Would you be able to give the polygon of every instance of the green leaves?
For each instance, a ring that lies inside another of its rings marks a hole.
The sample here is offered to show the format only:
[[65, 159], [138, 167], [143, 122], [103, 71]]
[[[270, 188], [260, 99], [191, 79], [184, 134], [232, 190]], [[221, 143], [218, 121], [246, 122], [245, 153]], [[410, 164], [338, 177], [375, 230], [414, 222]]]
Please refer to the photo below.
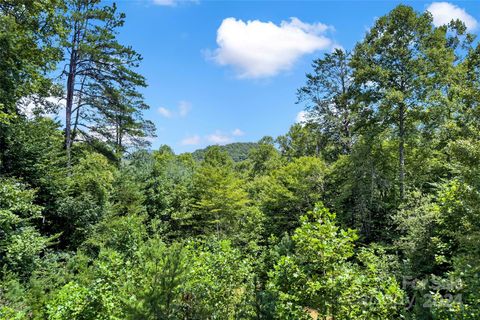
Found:
[[54, 70], [59, 59], [59, 51], [54, 43], [57, 38], [56, 34], [61, 32], [61, 27], [59, 19], [61, 6], [60, 0], [22, 1], [22, 5], [14, 1], [6, 0], [0, 4], [0, 102], [0, 123], [5, 122], [18, 115], [17, 103], [23, 98], [35, 95], [44, 97], [49, 95], [52, 83], [46, 74]]
[[41, 207], [33, 203], [35, 196], [35, 192], [26, 188], [24, 185], [14, 180], [0, 179], [0, 255], [2, 259], [0, 262], [0, 268], [17, 273], [21, 277], [28, 277], [36, 268], [40, 261], [40, 254], [51, 244], [54, 237], [48, 237], [42, 236], [38, 230], [33, 226], [34, 221], [41, 218]]
[[[297, 103], [303, 103], [307, 112], [307, 120], [305, 124], [310, 132], [304, 139], [312, 138], [317, 141], [310, 146], [310, 150], [304, 150], [305, 146], [298, 146], [290, 145], [288, 149], [283, 147], [289, 153], [297, 153], [301, 150], [309, 152], [301, 155], [317, 155], [321, 153], [325, 159], [334, 160], [340, 155], [349, 153], [352, 145], [353, 130], [356, 124], [356, 109], [355, 102], [357, 90], [354, 83], [353, 71], [350, 65], [351, 54], [340, 49], [336, 49], [331, 53], [325, 54], [323, 58], [314, 60], [312, 64], [314, 72], [306, 74], [307, 80], [305, 85], [297, 90]], [[301, 131], [298, 124], [289, 129], [294, 143], [294, 131]]]
[[72, 168], [72, 174], [68, 179], [65, 188], [62, 193], [57, 199], [57, 210], [55, 213], [56, 222], [62, 224], [61, 229], [63, 230], [62, 239], [66, 245], [71, 246], [75, 248], [81, 244], [91, 232], [95, 224], [99, 222], [106, 213], [110, 206], [109, 198], [114, 178], [115, 167], [110, 164], [106, 158], [99, 154], [91, 153], [82, 158], [77, 165]]
[[139, 278], [139, 282], [133, 285], [135, 289], [135, 302], [133, 306], [133, 317], [137, 319], [177, 319], [182, 309], [182, 297], [181, 292], [183, 291], [191, 266], [188, 262], [187, 252], [181, 244], [174, 244], [169, 247], [157, 239], [151, 239], [138, 253], [138, 268], [135, 272]]
[[354, 254], [354, 246], [357, 236], [355, 230], [343, 230], [335, 225], [335, 214], [330, 213], [321, 203], [316, 206], [314, 210], [301, 218], [302, 224], [296, 229], [292, 238], [294, 248], [292, 253], [281, 257], [269, 275], [268, 289], [276, 293], [278, 298], [277, 304], [276, 317], [283, 318], [290, 318], [293, 313], [297, 316], [315, 313], [322, 317], [333, 317], [341, 319], [394, 319], [399, 315], [403, 294], [396, 281], [389, 273], [388, 263], [380, 257], [384, 252], [376, 252], [372, 249], [362, 249], [355, 255], [356, 263], [350, 261]]
[[[403, 4], [377, 20], [352, 54], [338, 49], [314, 61], [305, 83], [296, 94], [306, 109], [308, 121], [293, 125], [285, 136], [264, 137], [257, 143], [214, 146], [189, 154], [176, 155], [168, 145], [156, 151], [132, 150], [149, 144], [145, 138], [153, 134], [153, 124], [143, 119], [142, 112], [148, 108], [138, 88], [146, 86], [145, 78], [135, 71], [142, 57], [133, 49], [118, 42], [116, 34], [126, 19], [114, 4], [103, 5], [100, 0], [70, 0], [4, 1], [0, 5], [0, 319], [211, 319], [478, 319], [480, 315], [479, 249], [480, 235], [480, 126], [480, 50], [459, 20], [442, 27], [434, 27], [430, 13], [418, 13]], [[55, 69], [59, 58], [58, 44], [64, 49], [67, 106], [66, 129], [63, 133], [58, 122], [41, 116], [50, 104], [46, 98], [57, 91], [46, 74]], [[23, 116], [18, 108], [28, 100], [41, 110], [31, 117]], [[406, 294], [411, 308], [405, 310]]]
[[254, 315], [253, 302], [253, 277], [250, 260], [243, 258], [239, 250], [232, 247], [229, 241], [220, 241], [177, 243], [167, 245], [157, 238], [151, 238], [138, 249], [133, 256], [126, 257], [119, 253], [108, 249], [102, 249], [90, 267], [84, 269], [71, 281], [55, 292], [46, 305], [46, 314], [49, 319], [64, 319], [68, 318], [81, 319], [183, 319], [187, 318], [204, 319], [221, 319], [249, 318]]
[[312, 209], [317, 201], [321, 199], [323, 191], [324, 179], [326, 168], [324, 162], [317, 158], [311, 157], [301, 157], [292, 161], [292, 162], [271, 171], [268, 175], [259, 177], [253, 182], [251, 191], [261, 209], [267, 215], [267, 229], [268, 235], [273, 234], [280, 235], [284, 232], [291, 232], [299, 223], [299, 216]]
[[[399, 199], [403, 201], [406, 187], [411, 184], [408, 172], [408, 158], [406, 158], [410, 150], [410, 144], [421, 131], [430, 124], [423, 115], [431, 110], [435, 110], [440, 95], [448, 91], [449, 85], [448, 81], [454, 69], [455, 61], [455, 50], [448, 45], [446, 30], [435, 28], [432, 24], [432, 18], [428, 13], [422, 14], [416, 12], [410, 7], [401, 5], [392, 10], [389, 14], [378, 19], [363, 41], [356, 46], [352, 59], [353, 75], [356, 83], [361, 89], [358, 97], [360, 102], [370, 109], [374, 117], [370, 122], [370, 126], [376, 126], [378, 131], [386, 131], [393, 135], [392, 139], [398, 142], [398, 177]], [[443, 118], [439, 117], [434, 125], [442, 125]], [[442, 110], [448, 114], [447, 108]], [[390, 130], [393, 125], [396, 130]]]

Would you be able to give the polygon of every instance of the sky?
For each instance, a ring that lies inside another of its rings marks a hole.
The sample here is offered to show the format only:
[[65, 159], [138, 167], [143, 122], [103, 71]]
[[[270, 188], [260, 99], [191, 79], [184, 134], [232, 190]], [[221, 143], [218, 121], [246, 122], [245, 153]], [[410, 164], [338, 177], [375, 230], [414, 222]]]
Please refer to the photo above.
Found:
[[142, 91], [150, 108], [143, 116], [154, 122], [157, 129], [157, 137], [152, 140], [152, 150], [163, 144], [171, 146], [176, 153], [189, 152], [209, 145], [236, 142], [257, 141], [266, 135], [275, 137], [286, 133], [291, 125], [301, 118], [302, 106], [296, 103], [296, 90], [304, 84], [306, 72], [310, 72], [312, 61], [337, 47], [352, 50], [356, 42], [361, 41], [376, 18], [386, 14], [397, 5], [402, 3], [410, 5], [418, 11], [430, 10], [434, 18], [434, 24], [441, 25], [455, 18], [461, 19], [472, 33], [478, 33], [480, 28], [480, 0], [443, 2], [420, 1], [241, 1], [177, 0], [122, 0], [117, 2], [119, 10], [126, 13], [126, 23], [119, 33], [121, 43], [131, 46], [144, 57], [138, 71], [146, 77], [149, 86]]

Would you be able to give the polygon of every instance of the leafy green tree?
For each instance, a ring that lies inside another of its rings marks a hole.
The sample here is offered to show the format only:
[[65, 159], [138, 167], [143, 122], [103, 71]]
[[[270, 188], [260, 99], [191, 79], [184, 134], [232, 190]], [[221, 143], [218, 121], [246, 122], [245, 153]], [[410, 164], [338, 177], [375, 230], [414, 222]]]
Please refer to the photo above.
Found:
[[301, 157], [271, 172], [267, 175], [258, 177], [253, 184], [251, 192], [261, 210], [266, 216], [266, 228], [267, 235], [273, 234], [279, 236], [286, 232], [292, 232], [299, 224], [299, 216], [313, 209], [315, 203], [322, 199], [324, 180], [326, 171], [326, 167], [321, 159], [310, 157]]
[[475, 48], [471, 48], [467, 56], [459, 66], [461, 78], [458, 84], [460, 88], [460, 95], [462, 102], [463, 109], [458, 114], [462, 123], [458, 125], [463, 128], [465, 136], [471, 135], [478, 136], [479, 129], [478, 126], [478, 103], [480, 95], [480, 46], [478, 43]]
[[48, 302], [56, 293], [60, 289], [75, 278], [77, 270], [77, 255], [72, 252], [61, 251], [52, 246], [48, 251], [44, 251], [41, 256], [40, 262], [24, 286], [25, 292], [20, 296], [26, 307], [26, 311], [30, 318], [37, 319], [47, 319], [45, 306]]
[[228, 240], [218, 242], [212, 241], [165, 244], [157, 237], [153, 237], [141, 245], [130, 258], [110, 249], [103, 248], [94, 262], [79, 262], [77, 274], [73, 279], [55, 291], [45, 304], [45, 318], [52, 319], [175, 319], [221, 319], [253, 318], [254, 312], [252, 301], [253, 295], [251, 260], [245, 258], [238, 249], [233, 248]]
[[232, 159], [217, 147], [210, 147], [205, 154], [205, 159], [193, 176], [193, 193], [194, 201], [191, 208], [191, 227], [196, 235], [214, 235], [218, 237], [230, 237], [242, 243], [254, 245], [259, 236], [262, 225], [262, 215], [249, 199], [248, 194], [244, 186], [244, 181], [234, 172]]
[[396, 208], [397, 191], [395, 183], [396, 179], [395, 154], [396, 144], [388, 138], [388, 133], [378, 134], [378, 135], [361, 137], [355, 144], [349, 156], [340, 156], [338, 160], [332, 164], [326, 177], [325, 188], [325, 203], [338, 213], [338, 218], [342, 225], [359, 230], [362, 242], [381, 241], [390, 241], [394, 234], [395, 227], [392, 220], [392, 213]]
[[172, 238], [181, 237], [182, 232], [190, 235], [192, 231], [189, 227], [189, 209], [192, 205], [193, 201], [193, 176], [195, 171], [196, 165], [191, 155], [186, 155], [176, 156], [168, 146], [161, 146], [159, 150], [154, 152], [152, 159], [153, 161], [150, 174], [146, 175], [144, 188], [146, 196], [146, 201], [145, 203], [150, 219], [155, 220], [158, 228], [162, 229], [162, 234], [167, 238]]
[[57, 292], [55, 297], [47, 306], [47, 311], [48, 319], [67, 319], [65, 318], [76, 319], [82, 317], [82, 313], [85, 307], [86, 302], [85, 301], [88, 295], [88, 289], [77, 284], [78, 283], [71, 282], [63, 287], [59, 292]]
[[119, 253], [109, 250], [104, 250], [89, 268], [85, 272], [80, 275], [76, 281], [71, 281], [58, 290], [55, 294], [46, 304], [46, 319], [106, 319], [110, 320], [117, 319], [125, 319], [126, 315], [126, 308], [122, 307], [128, 291], [128, 279], [132, 277], [131, 272], [132, 268], [124, 261]]
[[478, 289], [477, 264], [473, 262], [479, 259], [479, 253], [476, 244], [479, 238], [480, 228], [478, 223], [479, 215], [477, 204], [480, 198], [478, 191], [479, 173], [478, 168], [478, 142], [458, 139], [447, 147], [452, 173], [450, 180], [437, 184], [435, 192], [430, 195], [415, 193], [396, 217], [401, 236], [397, 242], [397, 246], [405, 255], [405, 272], [408, 276], [420, 280], [421, 285], [412, 293], [418, 300], [417, 304], [429, 306], [428, 311], [417, 307], [414, 313], [437, 319], [450, 319], [454, 318], [473, 319], [478, 316]]
[[355, 230], [343, 230], [335, 225], [335, 214], [331, 213], [320, 203], [314, 210], [301, 218], [302, 224], [295, 231], [292, 237], [293, 245], [293, 251], [281, 256], [271, 273], [268, 288], [277, 294], [278, 304], [275, 312], [277, 318], [306, 318], [307, 313], [316, 318], [361, 319], [397, 319], [400, 311], [399, 305], [402, 301], [403, 295], [394, 277], [389, 274], [388, 265], [372, 250], [366, 249], [362, 250], [355, 256], [359, 263], [349, 262], [355, 253], [354, 243], [357, 238]]
[[0, 175], [18, 178], [36, 190], [36, 196], [35, 203], [44, 207], [43, 214], [49, 223], [41, 224], [36, 221], [34, 222], [40, 230], [47, 232], [56, 233], [50, 227], [51, 218], [56, 210], [55, 198], [57, 198], [64, 187], [63, 182], [65, 175], [64, 167], [66, 163], [66, 159], [63, 148], [63, 139], [58, 123], [48, 118], [39, 117], [30, 120], [24, 119], [13, 120], [3, 132], [5, 138], [0, 153]]
[[129, 165], [125, 165], [115, 172], [111, 187], [112, 191], [108, 193], [108, 206], [105, 207], [105, 213], [100, 219], [92, 228], [92, 232], [85, 241], [81, 245], [82, 250], [94, 257], [103, 249], [112, 249], [129, 258], [130, 258], [143, 246], [144, 242], [147, 238], [147, 210], [145, 204], [145, 196], [142, 189], [142, 185], [135, 179], [132, 169]]
[[21, 284], [18, 278], [14, 274], [3, 271], [0, 283], [1, 287], [0, 292], [0, 319], [8, 319], [17, 320], [26, 319], [29, 309], [24, 298], [26, 291], [25, 287]]
[[34, 190], [29, 189], [23, 184], [14, 180], [0, 179], [0, 186], [0, 258], [1, 256], [0, 268], [14, 272], [25, 279], [33, 272], [40, 262], [40, 254], [45, 251], [48, 246], [52, 244], [54, 237], [48, 237], [42, 236], [32, 223], [35, 220], [42, 218], [41, 213], [42, 208], [34, 203], [35, 194]]
[[57, 34], [62, 31], [60, 22], [62, 2], [55, 0], [25, 1], [5, 0], [0, 5], [0, 124], [19, 114], [19, 103], [21, 99], [34, 96], [41, 97], [46, 97], [50, 94], [52, 87], [52, 81], [48, 78], [47, 73], [52, 71], [56, 68], [56, 64], [60, 58], [59, 48], [55, 44], [58, 39]]
[[92, 230], [94, 225], [101, 220], [103, 216], [107, 213], [110, 206], [110, 194], [114, 177], [115, 168], [110, 164], [106, 158], [99, 154], [92, 153], [87, 155], [79, 161], [79, 163], [72, 168], [72, 174], [69, 178], [64, 192], [58, 198], [58, 209], [55, 221], [54, 230], [62, 230], [62, 241], [63, 245], [71, 248], [75, 248], [89, 235]]
[[297, 123], [291, 126], [287, 134], [280, 136], [276, 139], [282, 156], [290, 160], [294, 158], [305, 156], [318, 156], [322, 155], [326, 159], [331, 152], [329, 145], [322, 145], [319, 136], [319, 127], [318, 123], [308, 122], [306, 123]]
[[379, 18], [361, 43], [357, 44], [352, 58], [353, 74], [355, 81], [359, 86], [364, 106], [371, 121], [383, 128], [395, 127], [394, 137], [398, 142], [398, 179], [399, 196], [402, 201], [405, 193], [405, 149], [408, 142], [418, 127], [422, 115], [439, 94], [445, 89], [445, 80], [449, 79], [449, 72], [455, 60], [454, 50], [447, 39], [447, 27], [433, 28], [431, 14], [427, 12], [420, 14], [415, 12], [411, 7], [400, 5], [394, 9], [387, 15]]
[[[253, 142], [239, 142], [237, 143], [232, 143], [224, 145], [219, 146], [222, 150], [227, 152], [234, 162], [238, 162], [246, 160], [248, 158], [250, 150], [251, 150], [257, 146], [257, 144]], [[203, 161], [205, 156], [205, 152], [207, 151], [208, 147], [207, 148], [195, 150], [192, 154], [193, 158], [198, 161]]]
[[245, 319], [254, 318], [255, 312], [253, 305], [254, 294], [252, 266], [252, 261], [243, 255], [239, 249], [234, 248], [228, 240], [216, 241], [209, 240], [202, 243], [190, 243], [188, 247], [191, 264], [191, 273], [183, 289], [185, 298], [184, 303], [185, 317], [191, 319]]
[[107, 213], [99, 223], [93, 227], [91, 234], [81, 245], [82, 250], [94, 257], [103, 249], [110, 249], [120, 253], [129, 258], [133, 256], [143, 245], [147, 237], [147, 230], [146, 219], [144, 215], [130, 214], [126, 216], [118, 216]]
[[263, 138], [258, 142], [257, 146], [251, 149], [248, 156], [248, 160], [251, 164], [250, 175], [253, 176], [262, 175], [266, 174], [271, 170], [279, 166], [281, 162], [280, 158], [280, 154], [274, 145], [274, 139], [268, 136]]
[[439, 236], [437, 229], [441, 223], [441, 211], [433, 196], [423, 195], [418, 192], [414, 192], [408, 196], [405, 204], [395, 217], [396, 223], [398, 226], [400, 236], [396, 241], [397, 246], [404, 254], [408, 258], [409, 264], [407, 273], [416, 277], [421, 278], [445, 268], [445, 256], [447, 249]]
[[[332, 155], [333, 159], [340, 154], [348, 154], [352, 144], [353, 128], [355, 124], [355, 103], [356, 93], [352, 69], [350, 65], [351, 54], [341, 49], [336, 49], [331, 53], [325, 54], [324, 58], [315, 60], [312, 64], [313, 72], [306, 75], [307, 79], [305, 86], [301, 87], [297, 92], [298, 103], [304, 103], [308, 113], [307, 122], [311, 122], [315, 124], [316, 130], [319, 130], [318, 137], [317, 148], [321, 149], [328, 148]], [[331, 156], [324, 155], [329, 158]]]
[[114, 179], [112, 183], [112, 188], [116, 191], [110, 195], [110, 200], [112, 207], [112, 211], [119, 215], [141, 214], [146, 213], [146, 207], [145, 205], [146, 197], [143, 191], [143, 186], [141, 182], [136, 179], [134, 172], [135, 168], [127, 164], [121, 166], [119, 170], [115, 172]]

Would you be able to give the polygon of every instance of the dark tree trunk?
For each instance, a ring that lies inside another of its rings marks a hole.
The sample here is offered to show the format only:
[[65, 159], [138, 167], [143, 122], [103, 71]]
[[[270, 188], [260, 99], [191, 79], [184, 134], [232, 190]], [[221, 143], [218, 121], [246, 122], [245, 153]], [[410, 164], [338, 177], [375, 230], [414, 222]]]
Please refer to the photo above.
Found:
[[75, 82], [77, 63], [77, 43], [79, 32], [79, 30], [75, 30], [74, 35], [72, 41], [70, 57], [69, 64], [69, 69], [67, 79], [67, 85], [66, 108], [66, 116], [65, 123], [66, 121], [65, 134], [65, 147], [67, 155], [67, 164], [70, 169], [71, 163], [71, 156], [72, 134], [72, 129], [71, 131], [72, 124], [71, 119], [72, 121], [73, 100], [74, 96]]
[[405, 104], [400, 102], [399, 109], [399, 182], [400, 200], [403, 201], [405, 192], [405, 157], [404, 153], [405, 135]]

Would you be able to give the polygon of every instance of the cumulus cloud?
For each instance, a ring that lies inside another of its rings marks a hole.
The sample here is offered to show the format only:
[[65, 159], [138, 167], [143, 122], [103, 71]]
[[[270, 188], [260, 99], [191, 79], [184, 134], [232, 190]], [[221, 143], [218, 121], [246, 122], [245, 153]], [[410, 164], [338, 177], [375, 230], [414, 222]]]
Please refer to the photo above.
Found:
[[165, 6], [174, 7], [182, 3], [198, 3], [198, 0], [153, 0], [153, 3], [160, 6]]
[[196, 135], [192, 135], [194, 136], [189, 136], [183, 139], [181, 142], [182, 145], [196, 145], [200, 144], [201, 139], [200, 136]]
[[206, 137], [208, 142], [215, 144], [224, 144], [228, 143], [232, 141], [232, 139], [230, 136], [223, 134], [219, 131], [214, 132], [216, 133], [211, 134]]
[[433, 22], [435, 26], [447, 25], [450, 21], [458, 19], [464, 22], [466, 26], [469, 31], [475, 30], [477, 28], [478, 24], [477, 20], [469, 14], [462, 8], [448, 2], [434, 2], [428, 6], [427, 10], [432, 14], [433, 18]]
[[278, 25], [271, 22], [264, 22], [257, 20], [250, 20], [246, 22], [232, 17], [223, 20], [217, 31], [217, 41], [218, 48], [207, 55], [221, 66], [233, 66], [238, 72], [240, 78], [258, 78], [274, 76], [283, 71], [290, 69], [298, 59], [304, 55], [331, 48], [335, 43], [324, 34], [333, 28], [321, 23], [315, 23], [311, 24], [303, 22], [297, 18], [292, 18], [288, 21], [283, 21]]
[[232, 135], [237, 137], [242, 136], [245, 134], [242, 130], [237, 128], [238, 129], [236, 129], [232, 131]]
[[172, 117], [172, 112], [168, 109], [164, 107], [159, 107], [157, 110], [158, 113], [164, 117], [168, 118]]
[[191, 109], [191, 103], [190, 103], [187, 101], [180, 101], [178, 107], [179, 111], [179, 115], [182, 117], [186, 116], [189, 112]]

